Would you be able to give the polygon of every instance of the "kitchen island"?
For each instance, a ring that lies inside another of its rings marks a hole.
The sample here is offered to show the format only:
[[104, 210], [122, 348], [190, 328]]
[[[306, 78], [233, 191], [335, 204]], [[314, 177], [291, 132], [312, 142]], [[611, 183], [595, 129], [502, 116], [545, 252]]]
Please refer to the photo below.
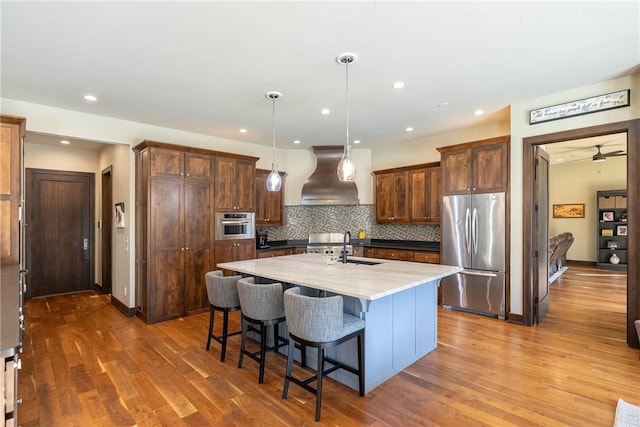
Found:
[[[221, 263], [217, 267], [256, 277], [302, 287], [308, 292], [317, 292], [320, 296], [343, 295], [345, 312], [362, 318], [365, 322], [365, 393], [370, 391], [436, 348], [437, 344], [437, 290], [441, 278], [457, 273], [460, 267], [370, 258], [349, 257], [349, 263], [336, 262], [330, 265], [328, 256], [320, 254], [299, 254], [286, 256]], [[357, 354], [355, 339], [327, 352], [329, 356], [356, 367]], [[333, 373], [331, 377], [357, 390], [357, 376], [340, 370]], [[313, 366], [315, 355], [311, 351], [307, 353], [307, 363]]]

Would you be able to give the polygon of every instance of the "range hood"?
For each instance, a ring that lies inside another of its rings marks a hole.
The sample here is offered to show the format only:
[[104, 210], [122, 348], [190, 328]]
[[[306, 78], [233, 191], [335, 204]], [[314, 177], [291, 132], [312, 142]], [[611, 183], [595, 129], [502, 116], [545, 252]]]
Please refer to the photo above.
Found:
[[344, 147], [340, 145], [336, 146], [314, 146], [312, 147], [317, 160], [317, 165], [315, 170], [303, 185], [301, 199], [301, 205], [359, 205], [358, 192], [355, 182], [339, 181], [337, 174], [338, 165], [343, 155]]

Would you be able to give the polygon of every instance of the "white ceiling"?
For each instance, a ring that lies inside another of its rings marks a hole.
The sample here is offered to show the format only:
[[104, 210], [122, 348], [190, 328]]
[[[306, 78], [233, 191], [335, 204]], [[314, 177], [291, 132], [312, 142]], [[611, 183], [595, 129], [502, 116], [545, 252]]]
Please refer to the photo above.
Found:
[[[185, 2], [1, 2], [1, 96], [7, 98], [259, 144], [272, 144], [272, 105], [263, 95], [272, 89], [285, 94], [276, 104], [277, 143], [282, 149], [345, 143], [345, 67], [334, 60], [339, 53], [354, 52], [360, 57], [349, 69], [349, 114], [351, 139], [360, 139], [362, 148], [408, 140], [507, 118], [509, 104], [622, 76], [640, 71], [640, 10], [639, 1], [501, 2], [405, 2], [380, 0], [341, 2], [221, 2], [217, 1]], [[406, 81], [406, 88], [397, 91], [390, 87], [397, 80]], [[99, 97], [93, 104], [82, 98], [87, 92]], [[320, 108], [331, 108], [331, 115], [320, 115]], [[473, 114], [478, 108], [487, 111], [482, 117]], [[293, 146], [294, 138], [303, 142]]]

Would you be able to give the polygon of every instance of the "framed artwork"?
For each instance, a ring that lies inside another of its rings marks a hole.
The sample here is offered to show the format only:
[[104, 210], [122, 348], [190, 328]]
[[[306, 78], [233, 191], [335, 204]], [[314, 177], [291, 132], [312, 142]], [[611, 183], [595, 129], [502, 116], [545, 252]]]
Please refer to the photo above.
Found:
[[124, 202], [120, 202], [115, 204], [115, 209], [114, 222], [116, 227], [119, 228], [124, 228], [125, 226], [125, 206]]
[[630, 89], [626, 89], [589, 98], [573, 101], [566, 103], [530, 110], [530, 116], [529, 121], [530, 125], [571, 117], [617, 108], [630, 106]]
[[553, 218], [585, 218], [585, 204], [553, 204]]
[[614, 212], [610, 211], [606, 211], [602, 212], [602, 221], [605, 222], [610, 221], [614, 221]]
[[613, 236], [613, 229], [602, 229], [601, 231], [601, 235], [604, 236]]
[[627, 234], [627, 226], [625, 225], [618, 225], [617, 228], [617, 235], [622, 236], [626, 236]]

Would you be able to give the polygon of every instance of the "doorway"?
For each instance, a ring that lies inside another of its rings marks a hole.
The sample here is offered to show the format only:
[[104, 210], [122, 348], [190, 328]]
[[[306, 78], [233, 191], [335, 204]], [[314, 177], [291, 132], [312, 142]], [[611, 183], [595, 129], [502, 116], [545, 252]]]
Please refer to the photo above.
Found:
[[99, 231], [101, 234], [101, 252], [100, 256], [101, 260], [101, 292], [109, 295], [112, 291], [112, 231], [113, 219], [112, 208], [113, 204], [112, 191], [112, 167], [110, 166], [102, 171], [101, 187], [102, 193], [101, 203], [102, 207], [101, 223]]
[[36, 169], [26, 170], [26, 196], [27, 220], [25, 230], [26, 264], [29, 275], [29, 285], [25, 294], [27, 298], [87, 290], [91, 289], [91, 282], [93, 277], [94, 235], [93, 227], [95, 174], [89, 173]]
[[[523, 234], [525, 242], [523, 249], [523, 322], [527, 326], [535, 323], [535, 296], [534, 269], [537, 268], [534, 256], [537, 245], [534, 234], [535, 228], [533, 222], [534, 191], [533, 186], [535, 147], [540, 145], [619, 133], [626, 133], [627, 150], [627, 182], [629, 227], [637, 227], [640, 223], [640, 120], [627, 121], [531, 137], [523, 139]], [[637, 348], [639, 344], [633, 321], [640, 318], [640, 296], [638, 292], [640, 285], [640, 273], [639, 269], [640, 255], [638, 251], [639, 234], [636, 230], [629, 233], [627, 284], [627, 319], [626, 332], [628, 345]]]

